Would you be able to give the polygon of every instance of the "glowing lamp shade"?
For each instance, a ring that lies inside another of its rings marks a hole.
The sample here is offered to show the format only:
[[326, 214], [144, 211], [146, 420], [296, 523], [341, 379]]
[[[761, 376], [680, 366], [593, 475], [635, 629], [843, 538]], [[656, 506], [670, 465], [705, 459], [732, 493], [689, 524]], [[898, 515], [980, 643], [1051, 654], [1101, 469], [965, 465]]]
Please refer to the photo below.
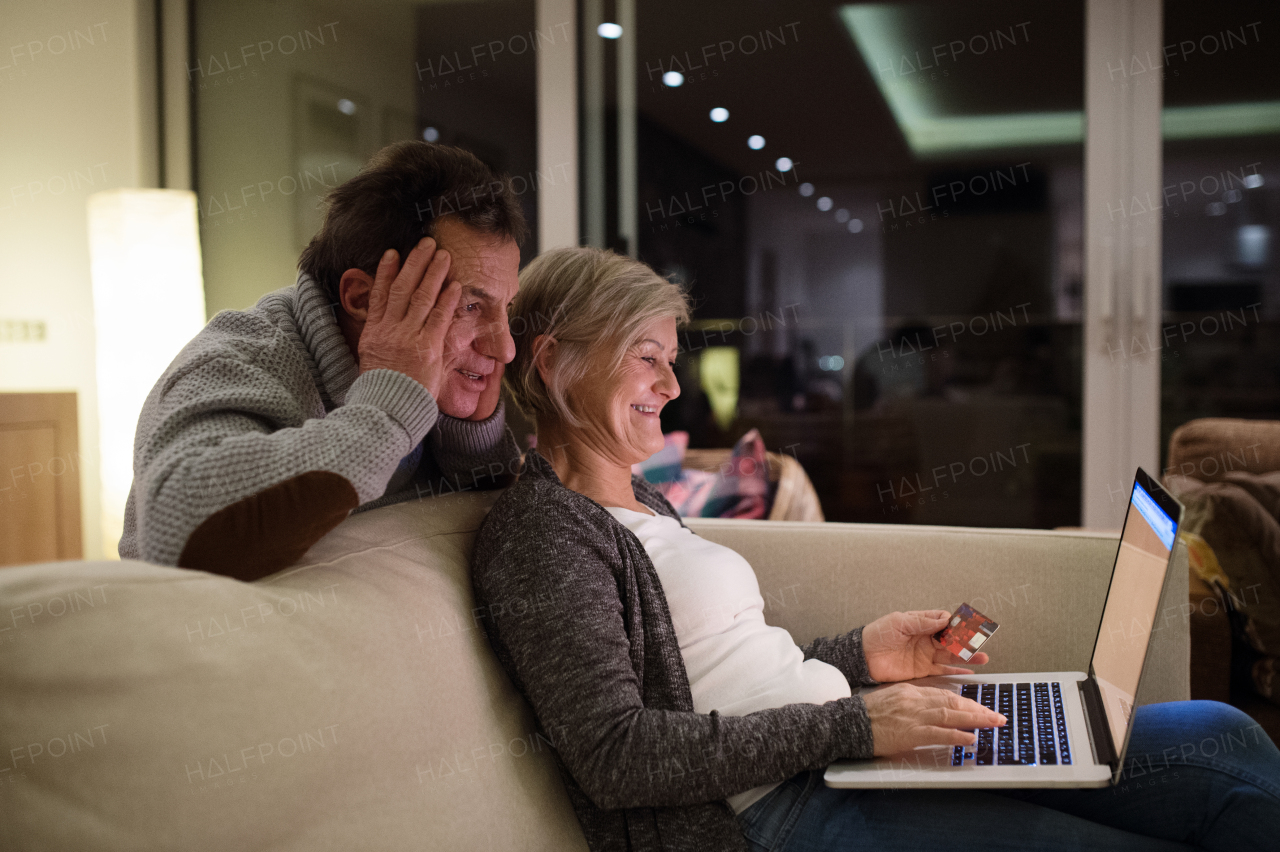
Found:
[[738, 410], [740, 377], [739, 350], [735, 347], [715, 346], [704, 349], [699, 365], [702, 389], [707, 393], [714, 418], [722, 430], [729, 428], [737, 416]]
[[140, 411], [150, 390], [183, 346], [205, 325], [205, 313], [200, 244], [198, 239], [196, 197], [192, 192], [175, 190], [121, 189], [94, 193], [88, 200], [88, 224], [95, 323], [103, 538], [104, 552], [114, 557], [123, 526], [124, 510], [133, 474], [133, 443]]

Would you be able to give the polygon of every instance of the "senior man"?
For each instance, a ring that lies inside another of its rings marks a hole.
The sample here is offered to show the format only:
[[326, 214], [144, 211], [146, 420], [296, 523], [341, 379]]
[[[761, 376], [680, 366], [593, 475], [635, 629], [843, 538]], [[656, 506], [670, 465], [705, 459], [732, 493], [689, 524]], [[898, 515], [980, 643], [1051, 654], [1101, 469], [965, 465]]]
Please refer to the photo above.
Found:
[[503, 367], [515, 355], [506, 310], [516, 293], [524, 218], [509, 184], [461, 148], [406, 141], [385, 148], [355, 177], [330, 192], [323, 226], [302, 254], [296, 284], [266, 295], [249, 311], [221, 311], [178, 355], [144, 402], [135, 441], [134, 472], [119, 555], [252, 580], [287, 566], [350, 513], [420, 496], [500, 485], [515, 473], [520, 453], [504, 421], [500, 390]]

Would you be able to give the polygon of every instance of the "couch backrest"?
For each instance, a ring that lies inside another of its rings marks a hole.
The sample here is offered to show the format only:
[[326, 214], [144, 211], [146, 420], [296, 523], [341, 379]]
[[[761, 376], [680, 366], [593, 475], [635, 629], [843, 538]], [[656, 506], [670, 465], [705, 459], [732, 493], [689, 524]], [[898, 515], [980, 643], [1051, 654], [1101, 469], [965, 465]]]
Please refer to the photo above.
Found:
[[316, 545], [297, 566], [254, 584], [134, 561], [52, 563], [0, 571], [0, 849], [423, 849], [568, 850], [587, 848], [544, 740], [532, 735], [533, 719], [495, 660], [473, 609], [468, 564], [474, 534], [494, 497], [479, 493], [404, 504], [352, 516]]
[[[702, 536], [738, 551], [751, 563], [759, 582], [767, 623], [786, 628], [798, 643], [846, 631], [894, 610], [953, 609], [968, 602], [1001, 625], [986, 649], [993, 659], [983, 670], [996, 672], [1087, 671], [1118, 545], [1118, 535], [1082, 532], [840, 523], [814, 524], [691, 518], [687, 524]], [[1179, 541], [1156, 619], [1138, 701], [1139, 705], [1189, 698], [1188, 566], [1185, 547]]]

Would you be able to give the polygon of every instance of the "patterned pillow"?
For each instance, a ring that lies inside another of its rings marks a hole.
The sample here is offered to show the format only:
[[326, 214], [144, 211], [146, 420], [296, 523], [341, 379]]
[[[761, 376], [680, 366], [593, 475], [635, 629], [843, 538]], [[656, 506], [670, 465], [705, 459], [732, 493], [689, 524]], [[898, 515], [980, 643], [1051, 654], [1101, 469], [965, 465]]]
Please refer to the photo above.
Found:
[[688, 433], [684, 431], [674, 431], [664, 436], [664, 447], [643, 462], [633, 465], [632, 472], [642, 477], [652, 484], [668, 483], [679, 479], [689, 439]]
[[761, 519], [766, 518], [770, 507], [770, 486], [768, 478], [765, 445], [757, 429], [752, 429], [737, 442], [729, 459], [716, 471], [682, 470], [679, 478], [660, 484], [659, 489], [682, 517], [715, 517]]

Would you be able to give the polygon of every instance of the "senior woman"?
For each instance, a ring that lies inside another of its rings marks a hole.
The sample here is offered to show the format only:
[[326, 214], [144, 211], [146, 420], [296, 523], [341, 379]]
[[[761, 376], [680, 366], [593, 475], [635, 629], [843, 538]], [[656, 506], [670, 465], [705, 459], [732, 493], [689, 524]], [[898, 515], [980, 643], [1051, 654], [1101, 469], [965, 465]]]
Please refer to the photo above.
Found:
[[[505, 376], [515, 401], [537, 420], [537, 449], [528, 453], [520, 479], [497, 502], [479, 533], [472, 568], [477, 602], [493, 615], [487, 632], [502, 665], [533, 708], [543, 735], [548, 735], [568, 794], [592, 850], [896, 850], [967, 846], [988, 849], [1189, 849], [1260, 849], [1280, 836], [1280, 754], [1251, 719], [1224, 705], [1194, 701], [1139, 710], [1130, 755], [1156, 755], [1145, 787], [1139, 777], [1120, 789], [1050, 791], [859, 791], [825, 788], [821, 771], [833, 760], [891, 754], [928, 744], [972, 744], [972, 729], [1003, 724], [1003, 717], [955, 693], [900, 683], [859, 698], [851, 687], [964, 671], [930, 639], [950, 615], [940, 610], [892, 614], [846, 634], [797, 647], [785, 630], [765, 624], [756, 576], [741, 555], [691, 534], [665, 499], [630, 470], [664, 445], [658, 413], [681, 392], [673, 372], [679, 324], [689, 317], [683, 292], [637, 261], [592, 248], [549, 251], [527, 266], [509, 319], [518, 350]], [[1249, 745], [1198, 762], [1177, 746], [1221, 735], [1246, 732]], [[535, 602], [533, 606], [501, 606], [512, 599]]]

